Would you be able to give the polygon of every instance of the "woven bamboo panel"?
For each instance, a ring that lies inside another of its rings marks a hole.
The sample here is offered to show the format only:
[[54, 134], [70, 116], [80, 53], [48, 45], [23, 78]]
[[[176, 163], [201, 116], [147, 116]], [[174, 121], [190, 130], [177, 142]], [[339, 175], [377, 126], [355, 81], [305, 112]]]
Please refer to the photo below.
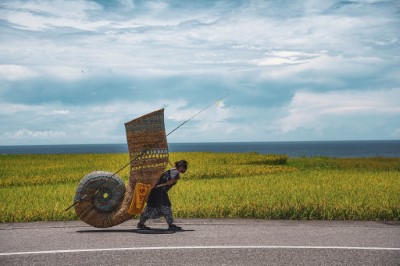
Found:
[[154, 185], [167, 166], [169, 161], [168, 156], [168, 145], [166, 137], [164, 121], [164, 108], [135, 119], [129, 122], [125, 123], [128, 147], [131, 162], [130, 181], [134, 183], [139, 182], [146, 184], [150, 184]]

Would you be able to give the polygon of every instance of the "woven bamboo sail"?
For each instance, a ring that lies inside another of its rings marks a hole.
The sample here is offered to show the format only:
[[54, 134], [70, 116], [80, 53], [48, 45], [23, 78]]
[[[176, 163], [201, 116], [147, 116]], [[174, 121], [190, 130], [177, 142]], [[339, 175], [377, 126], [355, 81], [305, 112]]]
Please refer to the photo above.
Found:
[[[159, 178], [164, 171], [169, 162], [168, 145], [166, 137], [164, 121], [164, 108], [145, 115], [128, 122], [125, 125], [129, 155], [131, 160], [130, 167], [130, 176], [128, 184], [124, 185], [122, 179], [114, 174], [105, 172], [94, 172], [84, 177], [78, 189], [75, 197], [79, 204], [75, 205], [75, 210], [79, 218], [83, 221], [93, 226], [102, 228], [114, 226], [133, 218], [128, 212], [130, 206], [131, 206], [136, 183], [139, 183], [150, 189], [155, 186]], [[118, 202], [114, 202], [117, 198]]]
[[165, 130], [164, 121], [164, 109], [162, 109], [125, 123], [129, 154], [132, 161], [131, 166], [130, 179], [142, 183], [155, 185], [158, 179], [167, 166], [169, 161], [168, 156], [168, 147]]

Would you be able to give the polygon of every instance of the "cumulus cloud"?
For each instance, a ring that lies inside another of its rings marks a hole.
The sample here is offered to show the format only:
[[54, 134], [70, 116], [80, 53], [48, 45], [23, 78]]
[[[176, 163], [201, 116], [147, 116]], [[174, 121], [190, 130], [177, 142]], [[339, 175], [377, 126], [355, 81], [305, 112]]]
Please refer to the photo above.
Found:
[[[344, 138], [357, 128], [363, 128], [363, 138], [393, 138], [400, 126], [396, 123], [400, 70], [398, 53], [399, 37], [399, 7], [396, 1], [317, 1], [313, 0], [295, 1], [141, 1], [28, 0], [24, 1], [8, 1], [0, 4], [1, 28], [0, 57], [0, 133], [2, 144], [16, 141], [13, 135], [28, 144], [38, 138], [45, 142], [46, 133], [54, 142], [124, 142], [123, 122], [159, 108], [165, 107], [167, 129], [173, 128], [227, 92], [232, 93], [223, 103], [196, 117], [186, 129], [171, 137], [173, 141], [303, 140], [307, 129], [308, 138], [336, 138], [335, 134], [327, 134], [326, 128]], [[385, 131], [377, 133], [359, 122], [372, 113], [370, 124], [379, 126], [386, 121]], [[341, 129], [334, 129], [330, 124], [337, 124], [344, 119]], [[93, 128], [98, 128], [94, 139]]]
[[[341, 120], [347, 120], [351, 121], [352, 116], [356, 121], [360, 116], [369, 117], [379, 115], [392, 115], [400, 117], [400, 107], [399, 103], [400, 95], [400, 88], [383, 90], [373, 91], [333, 91], [325, 93], [307, 92], [297, 92], [294, 96], [288, 107], [287, 116], [283, 118], [279, 121], [280, 129], [283, 133], [294, 131], [300, 128], [309, 128], [319, 130], [324, 127], [333, 127], [328, 123], [334, 118]], [[364, 125], [367, 127], [370, 125]]]

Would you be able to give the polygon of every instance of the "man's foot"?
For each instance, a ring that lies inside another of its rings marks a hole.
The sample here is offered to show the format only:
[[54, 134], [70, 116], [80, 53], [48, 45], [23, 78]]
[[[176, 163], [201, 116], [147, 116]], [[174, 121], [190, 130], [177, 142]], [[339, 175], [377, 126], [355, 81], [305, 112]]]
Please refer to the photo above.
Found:
[[170, 224], [168, 230], [177, 231], [183, 230], [182, 229], [182, 228], [178, 226], [177, 226], [174, 224]]
[[138, 229], [143, 230], [150, 230], [151, 228], [144, 225], [145, 224], [138, 223], [137, 226]]

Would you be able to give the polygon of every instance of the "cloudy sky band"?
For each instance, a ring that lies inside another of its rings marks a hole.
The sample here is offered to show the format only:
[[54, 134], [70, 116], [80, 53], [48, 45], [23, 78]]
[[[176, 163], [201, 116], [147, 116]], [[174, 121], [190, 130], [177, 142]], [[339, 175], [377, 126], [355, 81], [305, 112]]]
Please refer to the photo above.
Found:
[[398, 1], [383, 0], [337, 1], [139, 1], [27, 0], [27, 1], [0, 1], [0, 145], [84, 143], [121, 143], [125, 141], [123, 123], [135, 117], [160, 108], [166, 109], [166, 126], [172, 128], [214, 100], [229, 92], [230, 96], [220, 105], [207, 111], [171, 137], [171, 142], [226, 141], [335, 140], [352, 139], [400, 139], [400, 89], [399, 38], [400, 6]]

